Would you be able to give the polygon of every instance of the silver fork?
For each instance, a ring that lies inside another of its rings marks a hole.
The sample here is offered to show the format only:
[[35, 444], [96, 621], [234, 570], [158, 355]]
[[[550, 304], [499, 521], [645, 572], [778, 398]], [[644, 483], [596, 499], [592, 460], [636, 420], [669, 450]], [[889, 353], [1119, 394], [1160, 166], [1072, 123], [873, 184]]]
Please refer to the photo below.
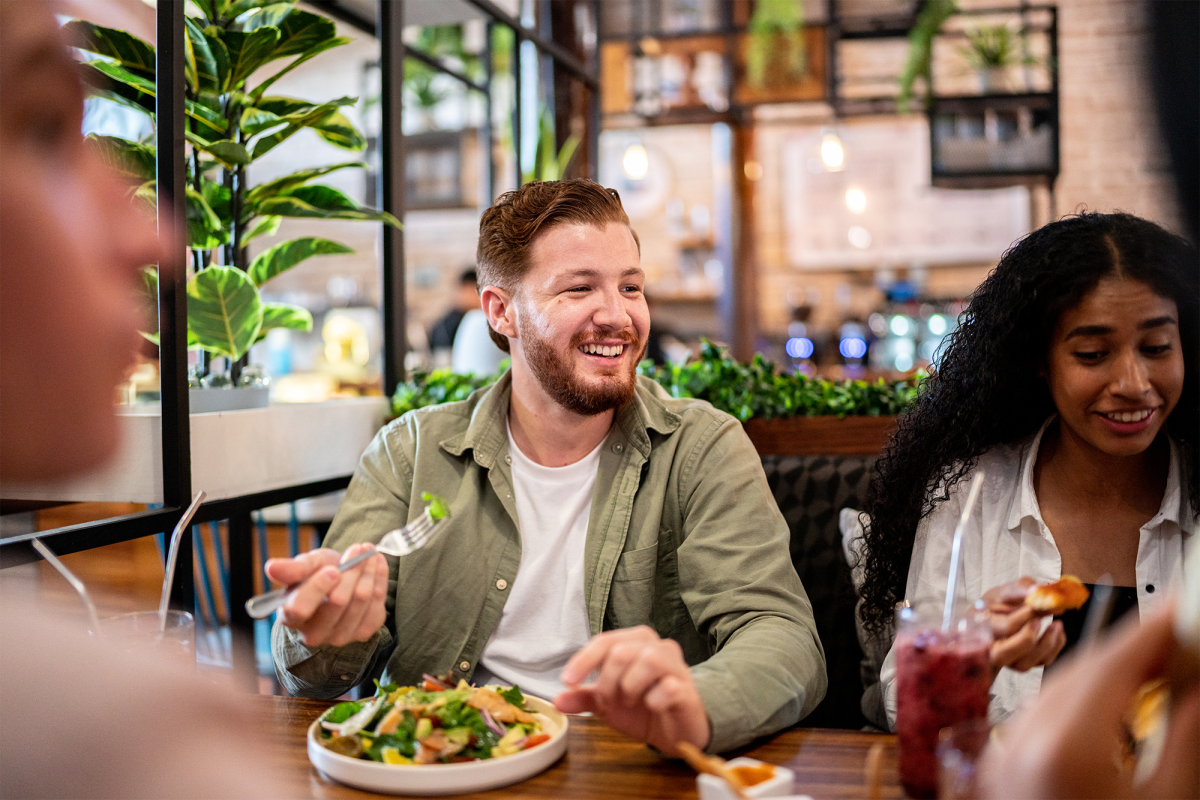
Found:
[[[441, 529], [447, 518], [435, 520], [427, 513], [405, 526], [385, 534], [377, 544], [357, 556], [338, 565], [338, 571], [343, 572], [357, 565], [376, 553], [399, 557], [408, 555], [424, 546]], [[292, 597], [309, 579], [299, 583], [278, 588], [252, 597], [244, 605], [251, 618], [260, 619], [269, 615], [288, 602]]]

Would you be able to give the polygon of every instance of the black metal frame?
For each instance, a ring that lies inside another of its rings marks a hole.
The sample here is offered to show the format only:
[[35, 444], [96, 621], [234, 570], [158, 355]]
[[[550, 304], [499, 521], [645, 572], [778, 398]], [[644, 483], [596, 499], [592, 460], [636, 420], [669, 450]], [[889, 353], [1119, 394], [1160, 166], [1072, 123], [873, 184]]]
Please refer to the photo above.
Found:
[[[156, 177], [159, 229], [178, 245], [159, 263], [159, 303], [163, 506], [157, 509], [33, 533], [0, 538], [0, 569], [31, 563], [40, 559], [29, 540], [39, 538], [58, 554], [69, 554], [172, 530], [192, 497], [186, 334], [186, 254], [184, 69], [183, 65], [185, 0], [159, 0], [157, 7], [157, 132], [160, 157]], [[404, 58], [412, 56], [484, 93], [488, 107], [488, 139], [490, 151], [490, 35], [486, 50], [489, 86], [482, 86], [424, 53], [407, 48], [402, 40], [404, 0], [379, 0], [376, 25], [338, 5], [335, 0], [307, 0], [318, 9], [379, 37], [381, 51], [383, 119], [381, 137], [382, 209], [402, 219], [405, 211], [404, 144], [401, 95]], [[258, 690], [253, 623], [243, 606], [254, 590], [255, 568], [252, 511], [344, 489], [351, 476], [343, 476], [203, 503], [193, 523], [228, 519], [233, 672], [249, 691]], [[385, 338], [384, 359], [385, 389], [390, 396], [404, 375], [406, 305], [403, 230], [383, 226], [382, 313]], [[598, 120], [598, 78], [558, 45], [525, 28], [488, 0], [468, 0], [496, 23], [512, 26], [518, 42], [531, 41], [594, 91], [591, 120]], [[181, 543], [171, 604], [191, 612], [195, 601], [191, 536], [184, 536]], [[494, 169], [489, 171], [489, 186], [494, 186]], [[519, 45], [513, 63], [519, 71]], [[589, 131], [593, 142], [599, 131]]]
[[[933, 185], [949, 188], [984, 188], [988, 186], [1009, 186], [1019, 183], [1045, 184], [1052, 195], [1060, 167], [1061, 154], [1060, 145], [1058, 15], [1057, 5], [1023, 5], [1019, 7], [970, 9], [958, 12], [963, 16], [976, 16], [994, 14], [1023, 14], [1035, 12], [1046, 12], [1051, 16], [1047, 27], [1028, 29], [1045, 33], [1049, 41], [1050, 92], [1041, 93], [1003, 93], [979, 96], [939, 96], [931, 90], [931, 101], [926, 111], [929, 121], [931, 178]], [[1021, 107], [1046, 111], [1053, 125], [1052, 164], [1048, 169], [951, 171], [938, 169], [937, 142], [934, 133], [934, 119], [937, 114], [955, 110], [983, 111], [987, 108], [1009, 110]]]

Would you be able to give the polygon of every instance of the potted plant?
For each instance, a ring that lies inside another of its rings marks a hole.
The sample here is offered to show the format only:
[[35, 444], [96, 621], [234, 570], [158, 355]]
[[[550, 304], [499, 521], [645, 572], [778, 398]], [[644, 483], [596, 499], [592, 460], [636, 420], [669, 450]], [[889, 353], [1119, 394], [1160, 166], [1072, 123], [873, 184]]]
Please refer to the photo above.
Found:
[[573, 134], [568, 136], [556, 153], [556, 144], [557, 140], [553, 116], [547, 109], [543, 109], [540, 116], [538, 137], [535, 150], [533, 169], [522, 171], [522, 184], [534, 181], [553, 181], [563, 179], [580, 142], [579, 137]]
[[928, 0], [922, 6], [908, 35], [909, 44], [905, 66], [898, 79], [899, 85], [899, 93], [897, 99], [897, 108], [902, 114], [908, 111], [917, 77], [923, 78], [925, 82], [925, 92], [927, 104], [931, 91], [931, 76], [933, 39], [946, 21], [958, 11], [957, 0]]
[[746, 76], [748, 84], [757, 89], [793, 84], [805, 76], [807, 69], [804, 35], [802, 0], [758, 0], [748, 26], [748, 36], [746, 46]]
[[[750, 363], [737, 362], [716, 345], [704, 339], [698, 358], [685, 365], [656, 366], [647, 360], [639, 366], [639, 373], [656, 381], [673, 396], [703, 399], [740, 420], [761, 455], [877, 454], [895, 427], [895, 418], [914, 403], [924, 377], [920, 374], [900, 381], [829, 380], [781, 370], [758, 354]], [[398, 386], [392, 401], [393, 416], [433, 404], [465, 399], [472, 392], [494, 381], [498, 376], [455, 375], [446, 369], [414, 374], [411, 380]]]
[[1007, 25], [982, 26], [966, 32], [968, 45], [959, 49], [960, 53], [976, 72], [979, 78], [981, 94], [989, 94], [1008, 89], [1008, 67], [1019, 64], [1033, 64], [1035, 60], [1027, 56], [1021, 56], [1016, 52], [1018, 38]]
[[[318, 237], [303, 237], [279, 243], [250, 259], [247, 244], [258, 236], [276, 233], [284, 217], [373, 221], [400, 226], [393, 215], [366, 208], [342, 192], [315, 180], [338, 170], [364, 167], [358, 160], [311, 168], [253, 186], [247, 184], [246, 167], [302, 130], [310, 129], [327, 142], [357, 154], [365, 148], [366, 140], [339, 109], [356, 103], [355, 97], [343, 97], [322, 103], [268, 93], [278, 79], [321, 53], [347, 43], [330, 20], [297, 7], [294, 0], [196, 0], [199, 15], [186, 18], [185, 99], [187, 154], [187, 233], [190, 258], [187, 291], [188, 347], [204, 351], [203, 368], [193, 384], [216, 387], [259, 381], [253, 370], [241, 371], [248, 349], [274, 328], [311, 330], [312, 316], [305, 308], [263, 301], [260, 289], [266, 282], [313, 256], [354, 252], [341, 243]], [[75, 19], [65, 26], [77, 47], [95, 56], [81, 66], [95, 93], [153, 117], [156, 87], [154, 47], [128, 33]], [[89, 142], [137, 184], [135, 196], [154, 202], [155, 142], [92, 135]], [[157, 272], [152, 266], [145, 271], [148, 294], [157, 298]], [[209, 369], [209, 358], [221, 356], [229, 360], [230, 374]], [[253, 85], [250, 79], [272, 63], [280, 67]], [[200, 397], [193, 392], [193, 411]]]

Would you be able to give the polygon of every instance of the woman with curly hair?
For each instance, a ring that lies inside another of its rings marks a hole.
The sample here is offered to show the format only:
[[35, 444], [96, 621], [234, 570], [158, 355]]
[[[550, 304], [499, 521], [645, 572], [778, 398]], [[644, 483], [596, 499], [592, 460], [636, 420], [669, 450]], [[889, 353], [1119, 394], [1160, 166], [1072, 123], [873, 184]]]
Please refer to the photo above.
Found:
[[[1146, 612], [1178, 577], [1200, 505], [1196, 460], [1200, 417], [1200, 273], [1195, 250], [1184, 240], [1147, 221], [1125, 214], [1083, 213], [1035, 230], [1009, 250], [977, 292], [913, 410], [906, 415], [876, 467], [863, 542], [862, 622], [869, 633], [887, 638], [897, 601], [944, 604], [951, 540], [974, 470], [985, 472], [983, 490], [965, 531], [959, 598], [984, 598], [992, 611], [993, 717], [1006, 715], [1039, 690], [1042, 671], [1078, 633], [1083, 614], [1046, 624], [1022, 603], [1029, 586], [1073, 573], [1086, 584], [1112, 584], [1120, 606]], [[881, 686], [889, 723], [895, 722], [894, 649], [883, 662]]]

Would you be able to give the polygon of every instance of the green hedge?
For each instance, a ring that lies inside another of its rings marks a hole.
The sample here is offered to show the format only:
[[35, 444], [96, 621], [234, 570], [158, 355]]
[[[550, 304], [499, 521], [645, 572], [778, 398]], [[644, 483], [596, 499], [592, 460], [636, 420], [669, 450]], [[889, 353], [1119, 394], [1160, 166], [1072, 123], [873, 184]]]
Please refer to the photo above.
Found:
[[[639, 373], [656, 381], [674, 397], [692, 397], [705, 400], [742, 421], [755, 417], [765, 419], [805, 416], [883, 416], [903, 413], [915, 400], [924, 375], [894, 382], [853, 380], [834, 381], [776, 370], [776, 366], [757, 354], [748, 365], [729, 358], [717, 345], [703, 340], [699, 357], [686, 365], [654, 366], [652, 362], [643, 362], [638, 369]], [[424, 406], [466, 399], [474, 391], [493, 382], [498, 376], [459, 375], [443, 369], [427, 373], [414, 373], [412, 380], [398, 386], [391, 407], [396, 416]]]

